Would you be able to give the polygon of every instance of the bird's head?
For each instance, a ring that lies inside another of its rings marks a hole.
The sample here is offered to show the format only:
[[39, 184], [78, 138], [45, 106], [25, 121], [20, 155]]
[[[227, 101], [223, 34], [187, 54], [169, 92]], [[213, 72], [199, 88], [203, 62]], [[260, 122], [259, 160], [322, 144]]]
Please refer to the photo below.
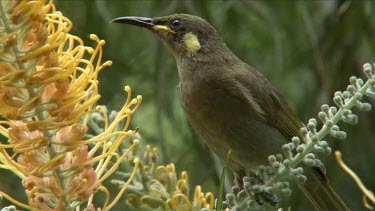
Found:
[[130, 16], [120, 17], [113, 20], [110, 22], [117, 23], [123, 23], [133, 25], [151, 30], [154, 33], [163, 41], [176, 57], [190, 57], [198, 55], [214, 53], [218, 49], [226, 48], [226, 46], [214, 28], [206, 21], [200, 17], [184, 14], [176, 14], [167, 16], [152, 18], [138, 17]]

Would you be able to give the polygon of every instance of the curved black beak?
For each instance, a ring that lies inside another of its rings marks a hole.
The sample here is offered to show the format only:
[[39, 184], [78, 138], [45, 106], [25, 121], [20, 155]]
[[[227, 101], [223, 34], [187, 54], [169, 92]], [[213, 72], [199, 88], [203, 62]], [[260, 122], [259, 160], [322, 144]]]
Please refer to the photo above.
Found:
[[139, 17], [133, 16], [123, 16], [125, 17], [120, 17], [112, 20], [111, 23], [123, 23], [133, 25], [140, 27], [149, 29], [153, 29], [153, 28], [155, 25], [152, 18]]

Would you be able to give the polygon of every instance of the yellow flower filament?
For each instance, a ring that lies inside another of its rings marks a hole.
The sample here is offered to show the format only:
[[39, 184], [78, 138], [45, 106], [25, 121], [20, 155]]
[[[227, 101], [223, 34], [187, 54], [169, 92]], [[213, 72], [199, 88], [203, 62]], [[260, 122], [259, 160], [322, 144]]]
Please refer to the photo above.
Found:
[[15, 205], [22, 207], [22, 208], [30, 210], [32, 208], [26, 204], [23, 203], [16, 200], [4, 192], [2, 191], [0, 191], [0, 195], [5, 198], [11, 202]]
[[128, 186], [133, 179], [138, 169], [139, 165], [139, 159], [135, 157], [134, 162], [135, 165], [133, 171], [130, 177], [125, 184], [121, 189], [120, 191], [112, 202], [107, 206], [109, 207], [103, 207], [103, 210], [109, 210], [118, 202]]

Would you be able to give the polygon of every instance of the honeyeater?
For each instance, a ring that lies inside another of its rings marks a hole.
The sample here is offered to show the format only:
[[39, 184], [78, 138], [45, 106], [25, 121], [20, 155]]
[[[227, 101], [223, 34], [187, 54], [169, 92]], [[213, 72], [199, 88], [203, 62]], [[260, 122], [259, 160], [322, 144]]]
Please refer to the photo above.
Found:
[[[129, 24], [148, 29], [152, 32], [165, 44], [175, 57], [178, 69], [180, 98], [183, 109], [190, 124], [195, 131], [219, 157], [225, 158], [230, 149], [231, 153], [229, 160], [229, 165], [234, 172], [238, 182], [246, 175], [253, 175], [259, 166], [268, 164], [268, 156], [279, 153], [283, 144], [287, 143], [295, 136], [300, 136], [299, 129], [304, 126], [291, 110], [283, 96], [279, 92], [262, 74], [252, 67], [239, 59], [227, 46], [214, 28], [205, 20], [196, 16], [185, 14], [176, 14], [163, 17], [150, 18], [129, 16], [116, 18], [111, 22]], [[307, 177], [307, 182], [298, 184], [317, 210], [349, 210], [345, 204], [330, 186], [324, 170], [322, 167], [306, 167], [304, 173]]]

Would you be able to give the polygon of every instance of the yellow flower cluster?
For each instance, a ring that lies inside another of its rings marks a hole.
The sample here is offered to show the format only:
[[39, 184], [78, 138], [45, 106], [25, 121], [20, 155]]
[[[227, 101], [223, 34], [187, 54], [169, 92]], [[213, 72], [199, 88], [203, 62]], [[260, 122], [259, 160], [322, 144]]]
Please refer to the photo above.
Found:
[[[31, 209], [54, 210], [71, 210], [80, 206], [85, 202], [88, 208], [93, 208], [93, 196], [99, 189], [107, 193], [107, 199], [102, 209], [109, 209], [115, 204], [125, 190], [126, 186], [113, 201], [109, 203], [109, 192], [100, 184], [113, 173], [129, 152], [133, 150], [138, 141], [134, 141], [132, 145], [121, 155], [117, 153], [119, 146], [124, 139], [133, 135], [136, 131], [128, 130], [131, 117], [142, 101], [140, 96], [132, 100], [130, 87], [125, 87], [128, 97], [122, 109], [110, 124], [106, 121], [104, 132], [94, 137], [84, 140], [87, 130], [87, 123], [93, 111], [101, 111], [106, 118], [106, 112], [100, 108], [93, 107], [99, 98], [97, 77], [100, 70], [107, 66], [112, 65], [110, 61], [102, 63], [102, 46], [106, 43], [95, 35], [89, 37], [97, 43], [96, 49], [85, 46], [80, 38], [69, 34], [72, 24], [69, 20], [57, 11], [52, 1], [40, 0], [35, 1], [5, 0], [0, 0], [0, 115], [6, 120], [0, 121], [0, 134], [7, 138], [9, 142], [0, 142], [0, 168], [11, 170], [21, 178], [28, 197], [28, 205], [16, 201], [0, 191], [0, 195], [4, 196], [19, 206]], [[137, 169], [139, 161], [135, 157], [134, 164], [133, 177]], [[125, 122], [124, 127], [119, 130], [115, 127], [121, 122]]]

